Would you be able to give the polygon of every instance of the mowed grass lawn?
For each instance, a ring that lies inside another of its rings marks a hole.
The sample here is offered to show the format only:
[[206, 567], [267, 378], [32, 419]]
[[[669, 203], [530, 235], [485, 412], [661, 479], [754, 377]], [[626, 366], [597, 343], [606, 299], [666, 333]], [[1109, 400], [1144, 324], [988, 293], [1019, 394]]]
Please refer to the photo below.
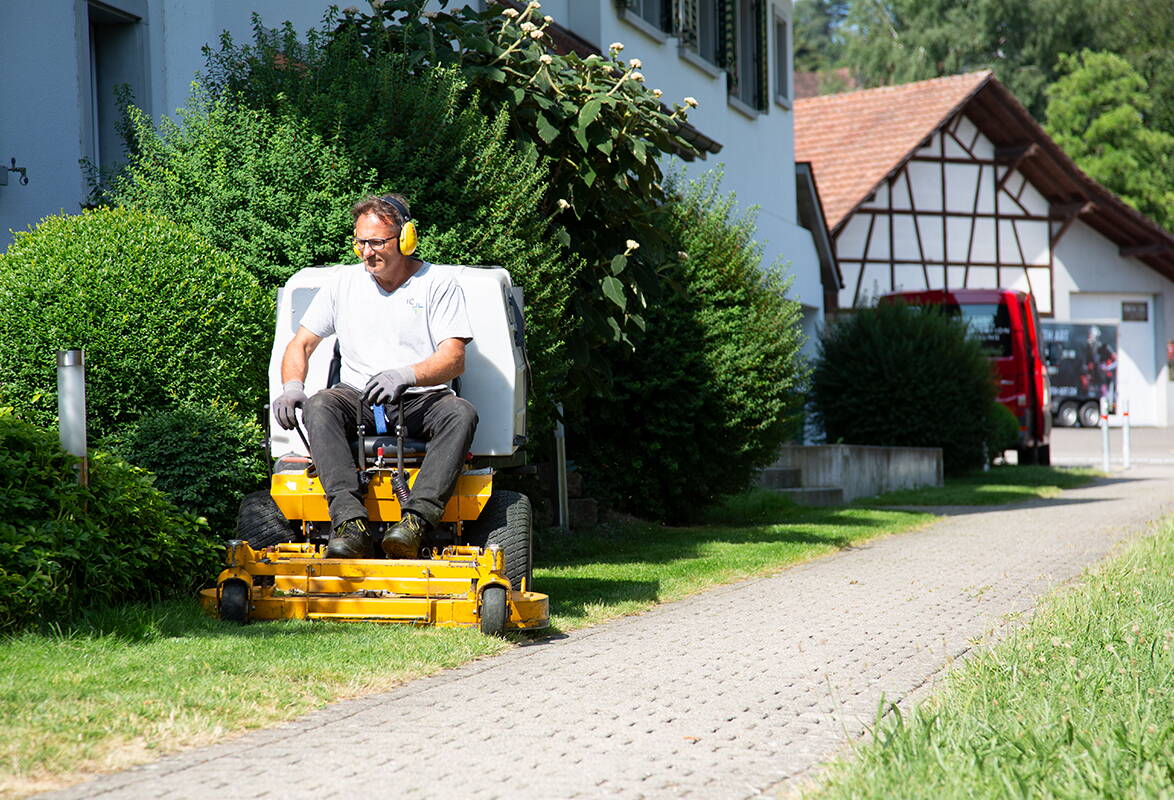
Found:
[[[74, 782], [90, 774], [120, 768], [292, 718], [337, 699], [388, 689], [410, 679], [503, 651], [519, 640], [488, 638], [475, 631], [358, 624], [261, 623], [241, 627], [203, 617], [194, 601], [101, 612], [66, 630], [32, 632], [0, 639], [0, 796], [13, 797]], [[614, 525], [566, 537], [550, 531], [536, 538], [535, 588], [550, 595], [553, 631], [565, 631], [633, 613], [724, 583], [766, 573], [870, 539], [920, 528], [935, 518], [927, 512], [876, 507], [887, 499], [842, 508], [816, 509], [796, 507], [770, 491], [753, 491], [711, 511], [703, 525], [673, 528], [641, 523]], [[1064, 471], [1006, 467], [987, 474], [981, 481], [921, 492], [921, 502], [931, 505], [984, 502], [991, 485], [1018, 487], [1015, 498], [1054, 495], [1061, 487], [1091, 479]]]
[[949, 676], [945, 687], [906, 716], [891, 712], [874, 728], [872, 741], [828, 771], [824, 788], [809, 795], [820, 800], [871, 798], [922, 798], [940, 800], [976, 798], [1174, 798], [1174, 518], [1118, 556], [1089, 572], [1082, 581], [1053, 593], [1026, 625], [992, 648], [980, 651]]

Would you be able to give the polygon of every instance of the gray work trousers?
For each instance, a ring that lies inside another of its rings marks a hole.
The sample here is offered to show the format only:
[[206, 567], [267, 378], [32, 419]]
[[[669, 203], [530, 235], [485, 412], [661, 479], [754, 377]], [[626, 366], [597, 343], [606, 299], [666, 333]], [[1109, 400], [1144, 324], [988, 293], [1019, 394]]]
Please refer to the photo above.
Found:
[[[404, 396], [405, 435], [429, 441], [427, 450], [404, 510], [414, 512], [433, 525], [439, 522], [471, 445], [477, 422], [476, 410], [471, 403], [445, 390]], [[374, 433], [373, 409], [361, 400], [360, 392], [348, 385], [340, 384], [314, 394], [305, 404], [304, 417], [313, 461], [328, 500], [331, 523], [336, 528], [348, 519], [367, 518], [355, 457], [357, 436], [356, 415], [362, 414], [364, 427], [370, 436]], [[388, 406], [389, 433], [394, 434], [397, 413]]]

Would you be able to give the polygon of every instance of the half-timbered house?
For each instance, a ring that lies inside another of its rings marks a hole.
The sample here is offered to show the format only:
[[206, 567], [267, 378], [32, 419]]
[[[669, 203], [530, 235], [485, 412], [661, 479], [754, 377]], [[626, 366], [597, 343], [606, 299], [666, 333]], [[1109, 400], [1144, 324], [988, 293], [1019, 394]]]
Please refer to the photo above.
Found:
[[824, 300], [828, 309], [866, 306], [886, 292], [930, 288], [1010, 288], [1032, 293], [1043, 317], [1054, 320], [1110, 323], [1118, 326], [1118, 413], [1129, 407], [1133, 424], [1166, 426], [1174, 416], [1174, 394], [1167, 389], [1171, 374], [1167, 353], [1174, 353], [1174, 237], [1083, 173], [991, 72], [978, 72], [889, 87], [795, 101], [796, 159], [811, 163], [844, 285]]

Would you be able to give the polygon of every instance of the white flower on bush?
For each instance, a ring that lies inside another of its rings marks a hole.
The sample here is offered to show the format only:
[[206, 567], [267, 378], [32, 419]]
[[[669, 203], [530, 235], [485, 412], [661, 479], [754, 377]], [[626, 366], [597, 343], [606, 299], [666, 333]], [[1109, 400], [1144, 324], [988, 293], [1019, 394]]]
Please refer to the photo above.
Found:
[[510, 18], [517, 17], [519, 12], [512, 8], [508, 8], [502, 11], [503, 16]]
[[636, 240], [632, 239], [628, 239], [626, 242], [626, 247], [629, 252], [633, 251], [639, 248], [640, 244]]
[[551, 24], [554, 22], [553, 17], [549, 15], [545, 15], [542, 20], [547, 24]]
[[638, 69], [642, 68], [642, 60], [638, 58], [634, 58], [629, 61], [630, 68], [634, 69]]
[[566, 199], [560, 198], [557, 202], [557, 207], [561, 210], [565, 210], [570, 207], [570, 203]]
[[689, 96], [684, 97], [684, 103], [689, 107], [694, 108], [698, 107], [699, 104], [695, 97]]
[[528, 21], [521, 23], [521, 30], [528, 33], [531, 31], [535, 30], [537, 26], [533, 22]]
[[544, 54], [540, 56], [539, 61], [544, 65], [550, 65], [552, 62], [552, 56], [549, 54]]
[[529, 36], [533, 39], [539, 39], [544, 35], [542, 30], [534, 30], [529, 32]]
[[642, 82], [645, 80], [645, 76], [640, 72], [636, 71], [631, 73], [631, 79], [637, 82]]
[[663, 93], [662, 89], [657, 88], [652, 90], [653, 96], [658, 99], [662, 97]]
[[623, 42], [617, 42], [610, 43], [609, 47], [609, 51], [616, 53], [621, 52], [624, 48]]

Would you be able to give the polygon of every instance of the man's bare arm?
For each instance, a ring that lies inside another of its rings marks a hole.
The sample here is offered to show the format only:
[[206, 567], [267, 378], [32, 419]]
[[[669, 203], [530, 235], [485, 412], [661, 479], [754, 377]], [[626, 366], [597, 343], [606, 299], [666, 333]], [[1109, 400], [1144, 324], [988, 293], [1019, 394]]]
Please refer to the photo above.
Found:
[[411, 365], [416, 377], [416, 384], [422, 386], [438, 385], [450, 381], [464, 373], [465, 364], [466, 339], [450, 338], [440, 342], [435, 353], [417, 364]]
[[298, 330], [287, 346], [283, 355], [281, 367], [281, 377], [283, 385], [291, 381], [304, 381], [307, 373], [309, 358], [323, 338], [315, 334], [303, 326], [299, 326]]

